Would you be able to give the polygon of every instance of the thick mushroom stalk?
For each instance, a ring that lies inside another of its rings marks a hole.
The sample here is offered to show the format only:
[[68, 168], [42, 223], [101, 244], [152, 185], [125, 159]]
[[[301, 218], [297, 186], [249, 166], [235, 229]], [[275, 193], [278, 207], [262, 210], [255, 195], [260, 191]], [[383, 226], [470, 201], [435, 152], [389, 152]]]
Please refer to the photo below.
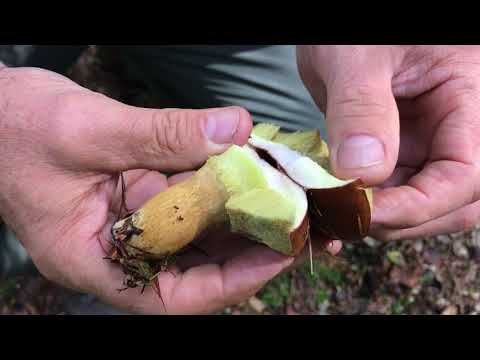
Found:
[[133, 287], [149, 283], [157, 273], [166, 267], [169, 259], [185, 248], [211, 226], [222, 223], [229, 223], [232, 231], [243, 235], [250, 239], [264, 244], [277, 251], [290, 256], [297, 256], [303, 248], [309, 235], [308, 202], [305, 191], [285, 174], [280, 172], [263, 159], [248, 145], [241, 147], [234, 145], [221, 155], [211, 157], [203, 167], [191, 178], [160, 193], [149, 201], [139, 210], [114, 224], [112, 229], [114, 252], [110, 259], [121, 264], [127, 278], [126, 287]]
[[365, 188], [359, 179], [343, 180], [336, 178], [309, 157], [305, 156], [283, 144], [267, 140], [253, 133], [249, 141], [252, 146], [265, 152], [278, 168], [284, 172], [294, 181], [307, 191], [312, 227], [330, 238], [351, 241], [362, 240], [368, 233], [370, 225], [373, 199], [371, 189]]

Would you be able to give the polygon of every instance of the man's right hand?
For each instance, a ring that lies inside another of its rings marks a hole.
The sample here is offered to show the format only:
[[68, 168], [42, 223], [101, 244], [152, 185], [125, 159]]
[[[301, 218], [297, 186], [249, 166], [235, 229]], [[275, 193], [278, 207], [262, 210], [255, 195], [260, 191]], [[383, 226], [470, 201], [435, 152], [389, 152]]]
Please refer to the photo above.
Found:
[[298, 64], [301, 76], [319, 107], [325, 113], [333, 174], [341, 178], [361, 178], [367, 185], [375, 187], [371, 234], [378, 239], [389, 240], [409, 239], [470, 230], [480, 222], [480, 120], [478, 114], [480, 91], [480, 46], [415, 46], [411, 45], [379, 46], [327, 46], [313, 45], [298, 47]]

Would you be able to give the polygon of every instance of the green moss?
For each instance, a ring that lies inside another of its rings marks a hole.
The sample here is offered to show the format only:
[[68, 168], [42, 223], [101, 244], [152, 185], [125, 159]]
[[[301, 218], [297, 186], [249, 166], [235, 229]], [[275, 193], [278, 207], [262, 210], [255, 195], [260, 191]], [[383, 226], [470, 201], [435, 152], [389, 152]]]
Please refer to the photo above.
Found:
[[408, 296], [403, 296], [393, 303], [390, 309], [390, 314], [393, 315], [402, 315], [408, 313], [408, 308], [414, 301], [413, 297], [406, 295]]

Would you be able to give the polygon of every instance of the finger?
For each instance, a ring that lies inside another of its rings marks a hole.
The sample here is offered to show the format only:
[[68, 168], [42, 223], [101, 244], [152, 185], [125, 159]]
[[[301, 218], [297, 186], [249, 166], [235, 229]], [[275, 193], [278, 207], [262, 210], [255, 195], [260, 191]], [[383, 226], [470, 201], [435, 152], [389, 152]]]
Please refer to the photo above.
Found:
[[[335, 256], [341, 251], [342, 247], [342, 241], [338, 240], [334, 240], [328, 239], [323, 236], [311, 231], [312, 240], [311, 241], [313, 253], [314, 257], [323, 252], [327, 251], [330, 255]], [[309, 252], [309, 247], [308, 242], [305, 247], [303, 252]]]
[[126, 181], [127, 186], [125, 195], [126, 207], [130, 212], [135, 211], [142, 207], [145, 203], [154, 197], [159, 193], [167, 189], [168, 185], [166, 176], [156, 171], [149, 171], [132, 184], [128, 185], [128, 178]]
[[[398, 159], [400, 134], [399, 127], [399, 114], [391, 88], [391, 73], [388, 68], [374, 68], [371, 63], [361, 64], [354, 69], [356, 76], [352, 77], [340, 76], [327, 84], [327, 107], [326, 120], [329, 143], [331, 150], [331, 164], [333, 172], [340, 178], [360, 178], [370, 185], [378, 184], [384, 181], [391, 175]], [[342, 66], [337, 71], [343, 71]]]
[[281, 255], [262, 246], [255, 246], [221, 266], [210, 264], [193, 268], [183, 273], [173, 274], [166, 272], [160, 274], [158, 278], [163, 301], [165, 302], [166, 312], [163, 307], [162, 302], [152, 289], [147, 289], [143, 295], [133, 289], [128, 290], [119, 294], [117, 290], [122, 281], [123, 276], [120, 270], [103, 262], [91, 279], [96, 282], [93, 288], [96, 294], [103, 300], [113, 305], [131, 312], [146, 314], [189, 314], [210, 313], [229, 305], [241, 302], [253, 295], [286, 267], [290, 265], [293, 259]]
[[187, 172], [185, 172], [174, 175], [168, 178], [168, 185], [171, 186], [172, 186], [181, 182], [189, 178], [195, 174], [195, 172], [191, 171]]
[[297, 53], [297, 59], [300, 75], [316, 102], [326, 114], [328, 140], [331, 151], [331, 166], [335, 175], [342, 178], [360, 178], [370, 185], [377, 185], [390, 176], [397, 161], [399, 149], [399, 114], [391, 87], [394, 70], [403, 55], [399, 50], [384, 46], [299, 46]]
[[[187, 179], [192, 176], [195, 172], [185, 172], [174, 175], [167, 179], [166, 176], [156, 171], [152, 171], [139, 169], [128, 171], [123, 174], [125, 190], [125, 205], [129, 211], [134, 211], [140, 208], [149, 200], [154, 197], [160, 192], [165, 190], [169, 187]], [[122, 188], [121, 181], [119, 181], [116, 194], [115, 200], [112, 205], [113, 210], [117, 210], [122, 199]]]
[[478, 201], [446, 215], [413, 228], [403, 229], [398, 230], [394, 229], [379, 228], [372, 230], [372, 236], [380, 240], [389, 241], [411, 239], [419, 237], [427, 237], [453, 233], [470, 230], [480, 223], [480, 201]]
[[131, 186], [137, 181], [150, 171], [151, 170], [141, 169], [136, 169], [138, 170], [133, 170], [127, 171], [123, 173], [123, 177], [125, 182], [126, 187]]
[[323, 238], [319, 238], [312, 241], [311, 255], [310, 252], [310, 247], [308, 244], [302, 251], [295, 259], [291, 266], [284, 270], [285, 273], [297, 267], [302, 265], [306, 262], [311, 258], [315, 259], [319, 259], [323, 257], [326, 252], [333, 256], [335, 256], [341, 251], [342, 247], [342, 242], [338, 240], [328, 240]]
[[[173, 308], [173, 313], [180, 312], [186, 313], [197, 312], [211, 312], [245, 300], [260, 290], [264, 285], [292, 263], [293, 259], [282, 255], [261, 245], [253, 247], [219, 267], [214, 265], [208, 265], [187, 271], [182, 279], [178, 279], [175, 286], [171, 288], [171, 302], [177, 305], [178, 312]], [[191, 301], [188, 297], [188, 293], [195, 284], [203, 285], [212, 290], [205, 289], [203, 302], [188, 310], [188, 305]], [[186, 304], [181, 303], [186, 300]]]
[[[123, 172], [123, 187], [122, 184], [122, 178], [119, 177], [115, 191], [110, 206], [111, 211], [115, 217], [127, 215], [123, 211], [132, 212], [137, 210], [141, 207], [150, 199], [160, 192], [165, 190], [168, 186], [167, 180], [166, 176], [158, 172], [140, 169]], [[122, 206], [122, 201], [124, 202]]]
[[384, 182], [376, 187], [378, 189], [386, 189], [386, 188], [399, 186], [407, 184], [408, 180], [419, 171], [417, 169], [409, 167], [397, 167], [389, 178]]
[[470, 204], [478, 200], [477, 182], [478, 172], [477, 168], [478, 160], [478, 137], [479, 133], [478, 118], [478, 93], [475, 78], [460, 68], [459, 74], [418, 98], [417, 103], [424, 115], [421, 122], [428, 122], [434, 130], [430, 137], [428, 158], [429, 162], [419, 173], [411, 178], [405, 186], [383, 190], [374, 195], [374, 204], [373, 221], [384, 227], [392, 229], [405, 229], [419, 226]]
[[341, 241], [337, 240], [332, 240], [334, 241], [329, 241], [326, 247], [326, 249], [331, 255], [336, 256], [341, 250], [343, 246]]
[[229, 225], [218, 228], [213, 229], [200, 238], [193, 242], [185, 254], [180, 255], [178, 259], [178, 266], [183, 270], [196, 266], [207, 264], [216, 264], [220, 265], [259, 244], [240, 235], [232, 234], [229, 230]]
[[[213, 264], [222, 264], [226, 261], [254, 246], [258, 246], [255, 242], [239, 235], [231, 234], [228, 230], [228, 226], [223, 229], [217, 230], [208, 233], [204, 238], [194, 243], [195, 247], [178, 257], [178, 264], [181, 269], [186, 269], [208, 263]], [[342, 242], [337, 240], [329, 240], [321, 238], [312, 241], [312, 257], [317, 258], [321, 256], [326, 252], [333, 256], [337, 255], [340, 251], [342, 247]], [[303, 263], [310, 258], [310, 252], [308, 244], [295, 260], [295, 266]]]
[[477, 174], [474, 166], [454, 161], [445, 160], [431, 163], [419, 173], [412, 177], [406, 185], [374, 191], [374, 204], [372, 218], [372, 223], [389, 228], [404, 229], [418, 226], [469, 204], [478, 199], [475, 191]]
[[[62, 134], [61, 139], [66, 140], [70, 137], [75, 137], [75, 143], [82, 143], [84, 154], [79, 155], [77, 149], [73, 158], [82, 160], [85, 167], [110, 172], [116, 172], [137, 169], [158, 170], [164, 172], [173, 172], [196, 169], [211, 155], [219, 154], [233, 144], [244, 145], [248, 139], [252, 126], [252, 121], [248, 112], [241, 107], [231, 107], [199, 110], [166, 109], [158, 110], [128, 106], [107, 98], [87, 95], [88, 102], [84, 99], [86, 110], [80, 114], [81, 118], [66, 129], [68, 136]], [[78, 95], [74, 98], [76, 108], [79, 100]], [[67, 111], [69, 107], [64, 105], [62, 111]]]
[[301, 79], [312, 96], [316, 104], [324, 114], [326, 111], [326, 105], [327, 93], [324, 80], [319, 69], [323, 62], [321, 58], [317, 65], [317, 55], [315, 46], [299, 45], [296, 49], [297, 68]]
[[397, 99], [397, 106], [399, 110], [401, 127], [400, 128], [400, 148], [398, 158], [397, 167], [402, 166], [416, 168], [422, 167], [427, 160], [431, 144], [430, 140], [433, 136], [437, 125], [433, 122], [425, 120], [425, 113], [422, 108], [415, 99]]
[[125, 128], [119, 130], [118, 139], [120, 148], [135, 149], [132, 166], [142, 167], [164, 171], [174, 171], [191, 170], [201, 165], [209, 156], [220, 153], [228, 148], [232, 144], [243, 145], [247, 141], [251, 128], [251, 121], [249, 113], [238, 107], [206, 110], [139, 110], [135, 108], [125, 114]]

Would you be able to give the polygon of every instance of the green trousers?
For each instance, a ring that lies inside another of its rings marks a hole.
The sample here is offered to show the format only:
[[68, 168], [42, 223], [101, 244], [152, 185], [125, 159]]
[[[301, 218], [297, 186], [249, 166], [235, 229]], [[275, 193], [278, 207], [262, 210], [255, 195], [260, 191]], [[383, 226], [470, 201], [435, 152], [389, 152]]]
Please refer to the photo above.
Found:
[[[237, 105], [246, 108], [252, 115], [254, 122], [271, 122], [276, 123], [287, 129], [316, 128], [326, 137], [323, 114], [318, 110], [298, 75], [295, 50], [294, 46], [237, 45], [235, 46], [109, 46], [108, 51], [124, 68], [128, 78], [142, 84], [156, 107], [197, 108], [205, 108]], [[0, 60], [10, 67], [30, 66], [43, 68], [64, 74], [86, 48], [85, 46], [54, 46], [10, 45], [0, 47]], [[26, 261], [27, 257], [18, 242], [14, 241], [14, 235], [4, 227], [0, 232], [0, 276], [17, 271]]]

